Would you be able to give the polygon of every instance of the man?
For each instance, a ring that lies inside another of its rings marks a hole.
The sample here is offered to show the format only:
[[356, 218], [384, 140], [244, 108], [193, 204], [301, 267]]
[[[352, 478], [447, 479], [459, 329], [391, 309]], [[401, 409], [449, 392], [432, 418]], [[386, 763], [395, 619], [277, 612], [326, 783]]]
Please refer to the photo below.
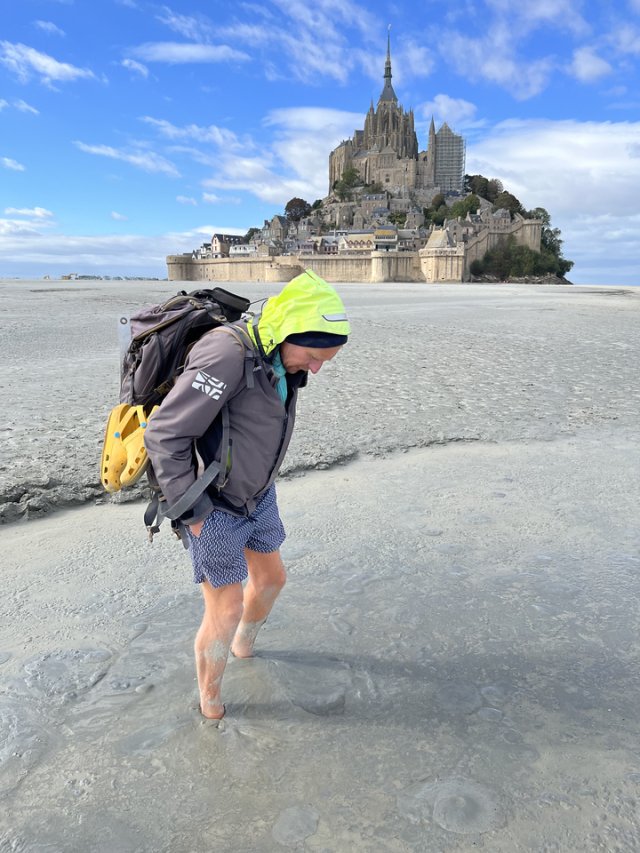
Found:
[[274, 482], [289, 444], [294, 424], [298, 389], [306, 385], [308, 372], [315, 374], [345, 345], [350, 328], [341, 299], [327, 282], [308, 270], [285, 286], [279, 295], [268, 299], [260, 315], [249, 325], [243, 321], [206, 333], [191, 349], [184, 371], [145, 429], [145, 445], [157, 479], [169, 508], [179, 503], [204, 469], [217, 471], [216, 478], [178, 519], [187, 529], [195, 582], [202, 584], [205, 613], [194, 642], [201, 715], [218, 720], [225, 714], [220, 689], [229, 651], [239, 657], [251, 657], [257, 635], [285, 582], [285, 571], [279, 550], [285, 536], [277, 505]]

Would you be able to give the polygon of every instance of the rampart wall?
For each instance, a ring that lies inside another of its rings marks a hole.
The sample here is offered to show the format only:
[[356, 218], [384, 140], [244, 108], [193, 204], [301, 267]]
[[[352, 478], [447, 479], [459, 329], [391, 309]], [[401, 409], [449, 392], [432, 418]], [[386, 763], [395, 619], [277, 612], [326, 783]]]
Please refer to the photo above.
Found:
[[320, 276], [331, 282], [363, 282], [424, 281], [417, 252], [395, 253], [375, 252], [365, 257], [315, 254], [295, 256], [280, 256], [272, 258], [235, 259], [194, 259], [188, 255], [167, 256], [168, 278], [172, 281], [255, 281], [276, 282], [289, 281], [309, 266]]
[[168, 279], [172, 281], [231, 281], [286, 282], [303, 272], [304, 268], [296, 256], [281, 256], [274, 258], [246, 258], [194, 259], [189, 255], [174, 255], [167, 257]]
[[499, 242], [509, 236], [513, 236], [518, 244], [524, 245], [533, 250], [539, 252], [541, 243], [542, 222], [538, 220], [516, 220], [504, 231], [496, 231], [489, 229], [483, 229], [479, 234], [469, 237], [465, 244], [465, 260], [464, 269], [465, 281], [470, 277], [469, 269], [472, 262], [477, 259], [481, 260], [487, 251], [494, 248]]

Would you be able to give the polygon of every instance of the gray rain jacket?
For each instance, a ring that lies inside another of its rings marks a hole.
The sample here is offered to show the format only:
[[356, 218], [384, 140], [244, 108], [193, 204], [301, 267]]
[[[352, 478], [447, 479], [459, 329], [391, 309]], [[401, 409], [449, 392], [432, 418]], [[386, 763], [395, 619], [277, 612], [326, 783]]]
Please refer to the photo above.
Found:
[[[306, 383], [306, 372], [286, 376], [289, 390], [286, 406], [282, 401], [276, 388], [277, 378], [268, 359], [262, 358], [248, 335], [246, 323], [241, 322], [228, 326], [222, 326], [207, 333], [192, 347], [183, 372], [147, 425], [144, 441], [157, 481], [170, 509], [195, 481], [203, 466], [217, 460], [223, 469], [220, 482], [209, 487], [179, 519], [185, 523], [194, 523], [203, 519], [216, 507], [244, 517], [252, 512], [261, 496], [274, 481], [286, 453], [294, 426], [297, 389]], [[226, 455], [221, 447], [222, 428], [220, 415], [226, 404], [229, 418], [229, 446]]]

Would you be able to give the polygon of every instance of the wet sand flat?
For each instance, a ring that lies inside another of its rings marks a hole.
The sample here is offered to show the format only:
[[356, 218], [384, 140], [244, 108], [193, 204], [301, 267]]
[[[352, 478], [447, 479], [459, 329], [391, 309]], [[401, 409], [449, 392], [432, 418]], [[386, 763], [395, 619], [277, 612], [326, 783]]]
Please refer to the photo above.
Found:
[[[637, 598], [640, 576], [637, 339], [639, 301], [635, 294], [526, 288], [408, 288], [402, 294], [391, 287], [342, 287], [356, 329], [342, 361], [312, 379], [301, 406], [299, 433], [278, 495], [289, 536], [282, 550], [290, 580], [258, 641], [258, 655], [249, 661], [231, 660], [224, 682], [228, 715], [218, 729], [202, 722], [197, 710], [191, 646], [201, 604], [184, 551], [165, 530], [151, 546], [145, 539], [139, 503], [108, 502], [43, 514], [67, 500], [63, 489], [92, 492], [91, 476], [82, 469], [88, 450], [68, 434], [63, 442], [69, 467], [58, 490], [46, 487], [14, 502], [31, 519], [1, 527], [5, 583], [0, 618], [0, 849], [52, 851], [473, 851], [627, 851], [639, 848], [640, 694]], [[51, 461], [43, 450], [13, 435], [14, 462], [41, 481]], [[91, 413], [94, 388], [82, 380], [70, 404]], [[47, 336], [41, 362], [54, 387], [64, 388], [59, 360], [46, 357]], [[93, 377], [112, 371], [107, 337]], [[115, 295], [102, 283], [86, 297], [85, 307]], [[38, 436], [52, 445], [54, 415], [44, 417]]]

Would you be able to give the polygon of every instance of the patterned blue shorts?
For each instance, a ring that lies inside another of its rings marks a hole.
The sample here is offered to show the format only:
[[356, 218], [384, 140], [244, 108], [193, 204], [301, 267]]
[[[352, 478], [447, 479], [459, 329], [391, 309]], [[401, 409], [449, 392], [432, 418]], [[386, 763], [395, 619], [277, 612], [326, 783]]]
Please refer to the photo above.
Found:
[[241, 582], [247, 578], [248, 572], [244, 552], [244, 548], [263, 553], [270, 553], [278, 550], [284, 541], [286, 535], [279, 513], [276, 498], [275, 485], [272, 485], [262, 497], [250, 517], [238, 517], [217, 509], [205, 518], [201, 533], [197, 538], [189, 530], [189, 551], [192, 560], [195, 584], [206, 580], [214, 587]]

